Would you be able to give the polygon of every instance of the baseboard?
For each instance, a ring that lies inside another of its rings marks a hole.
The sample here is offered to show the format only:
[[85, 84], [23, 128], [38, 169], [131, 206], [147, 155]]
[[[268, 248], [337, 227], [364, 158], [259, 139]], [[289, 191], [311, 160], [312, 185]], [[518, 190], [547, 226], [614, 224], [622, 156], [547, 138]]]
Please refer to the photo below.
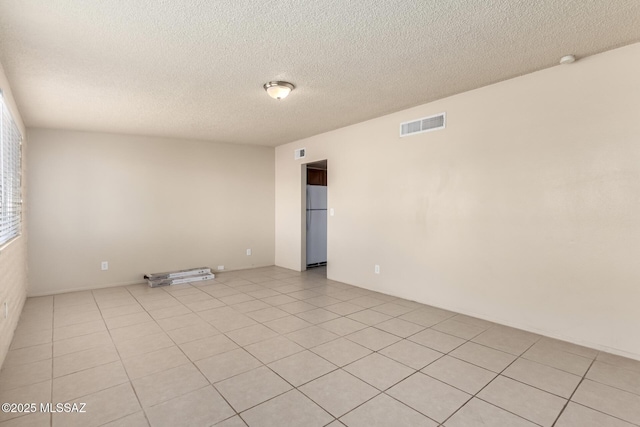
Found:
[[144, 278], [139, 280], [99, 285], [94, 285], [72, 288], [68, 288], [60, 290], [53, 292], [36, 292], [34, 293], [28, 292], [27, 297], [36, 297], [49, 296], [67, 293], [107, 288], [140, 284], [145, 284]]
[[[353, 284], [327, 276], [328, 280], [333, 280], [392, 296], [409, 300], [439, 308], [489, 321], [495, 323], [563, 341], [624, 357], [640, 361], [640, 355], [623, 350], [592, 342], [574, 339], [574, 338], [540, 329], [530, 325], [522, 324], [505, 319], [488, 316], [480, 313], [451, 306], [435, 305], [431, 302], [415, 300], [410, 297], [389, 292], [383, 292], [377, 289], [373, 289], [365, 286]], [[64, 289], [53, 293], [28, 293], [27, 297], [39, 297], [81, 291], [139, 284], [144, 284], [144, 280], [138, 280], [111, 284]], [[265, 267], [267, 266], [258, 266], [245, 269], [227, 270], [223, 272], [239, 271]]]
[[[48, 296], [67, 293], [91, 290], [114, 287], [134, 285], [137, 284], [147, 284], [144, 279], [99, 285], [94, 285], [72, 288], [67, 288], [53, 292], [36, 292], [32, 293], [27, 290], [27, 297], [37, 297]], [[214, 271], [214, 274], [223, 274], [228, 272], [232, 272], [248, 270], [261, 268], [274, 266], [274, 264], [270, 264], [266, 265], [262, 265], [244, 268], [232, 269], [220, 271]]]
[[328, 280], [334, 280], [343, 283], [380, 293], [417, 302], [417, 303], [429, 305], [438, 308], [466, 315], [510, 327], [537, 334], [546, 337], [556, 339], [600, 351], [631, 359], [640, 361], [640, 354], [633, 353], [620, 349], [611, 347], [597, 343], [575, 339], [571, 337], [543, 330], [533, 326], [519, 323], [504, 319], [484, 315], [484, 314], [451, 306], [436, 305], [431, 302], [416, 300], [410, 297], [367, 287], [362, 285], [352, 284], [328, 276]]
[[521, 324], [502, 319], [492, 319], [484, 315], [472, 312], [466, 312], [460, 309], [439, 307], [452, 311], [485, 320], [495, 323], [533, 333], [546, 337], [556, 339], [600, 351], [640, 361], [640, 355], [604, 345], [588, 341], [578, 340], [568, 336], [543, 330], [533, 326]]

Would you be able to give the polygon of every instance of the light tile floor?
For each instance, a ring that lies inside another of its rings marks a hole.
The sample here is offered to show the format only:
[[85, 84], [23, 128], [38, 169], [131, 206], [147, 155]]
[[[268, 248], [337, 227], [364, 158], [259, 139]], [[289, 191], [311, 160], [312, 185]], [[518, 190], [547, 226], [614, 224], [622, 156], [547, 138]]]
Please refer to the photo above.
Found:
[[327, 280], [323, 268], [300, 273], [273, 267], [218, 274], [214, 281], [152, 289], [143, 284], [28, 299], [0, 376], [0, 403], [86, 403], [86, 413], [0, 413], [0, 426], [213, 426], [335, 426], [550, 427], [618, 427], [640, 425], [640, 362], [634, 361], [406, 300]]

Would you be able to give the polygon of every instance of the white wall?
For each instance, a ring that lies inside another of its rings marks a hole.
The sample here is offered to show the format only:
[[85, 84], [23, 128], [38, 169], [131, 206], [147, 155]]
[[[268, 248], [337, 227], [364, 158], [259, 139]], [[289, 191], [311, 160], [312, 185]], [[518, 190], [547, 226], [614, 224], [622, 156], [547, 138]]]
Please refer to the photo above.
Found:
[[[276, 148], [276, 265], [299, 270], [301, 254], [301, 219], [300, 162], [293, 159], [294, 148], [307, 147], [307, 162], [328, 158], [329, 206], [335, 208], [335, 217], [329, 217], [328, 236], [330, 278], [640, 359], [640, 308], [640, 97], [640, 43], [580, 60], [569, 66], [555, 67]], [[399, 139], [398, 123], [446, 111], [447, 129]], [[373, 275], [374, 264], [381, 265], [381, 275]]]
[[[143, 274], [204, 266], [215, 268], [222, 264], [228, 270], [270, 265], [274, 264], [274, 149], [270, 147], [246, 146], [199, 141], [37, 129], [28, 129], [31, 166], [29, 170], [30, 236], [29, 264], [30, 270], [30, 295], [42, 295], [74, 290], [141, 282]], [[100, 261], [109, 261], [109, 271], [100, 271]], [[246, 248], [252, 248], [253, 256], [246, 256]]]
[[[12, 339], [26, 297], [28, 284], [27, 277], [27, 232], [25, 211], [30, 207], [27, 203], [23, 207], [23, 216], [22, 235], [0, 248], [0, 308], [3, 312], [0, 316], [0, 365], [1, 367]], [[23, 136], [25, 135], [25, 128], [14, 101], [8, 81], [0, 63], [0, 88], [3, 92], [3, 96]], [[25, 150], [27, 143], [26, 139], [23, 143], [23, 157], [22, 161], [23, 171], [23, 198], [26, 194], [26, 180], [25, 176], [27, 161]], [[4, 318], [4, 302], [8, 303], [8, 318]]]

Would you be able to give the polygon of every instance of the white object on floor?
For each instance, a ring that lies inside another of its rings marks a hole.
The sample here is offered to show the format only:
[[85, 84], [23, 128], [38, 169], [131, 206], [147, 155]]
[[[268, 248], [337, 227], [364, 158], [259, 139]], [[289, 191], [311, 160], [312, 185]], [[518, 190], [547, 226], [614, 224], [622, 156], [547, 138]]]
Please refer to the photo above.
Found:
[[148, 279], [148, 285], [151, 287], [174, 285], [192, 282], [215, 279], [215, 276], [208, 267], [202, 267], [200, 268], [170, 272], [150, 274], [144, 275], [144, 278]]

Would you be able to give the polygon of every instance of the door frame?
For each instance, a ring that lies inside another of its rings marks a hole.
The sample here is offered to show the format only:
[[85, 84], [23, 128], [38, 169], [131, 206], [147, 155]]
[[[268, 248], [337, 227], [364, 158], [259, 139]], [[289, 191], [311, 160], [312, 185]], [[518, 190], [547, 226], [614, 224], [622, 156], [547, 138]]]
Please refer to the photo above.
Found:
[[[306, 234], [307, 226], [307, 197], [306, 193], [307, 181], [307, 166], [319, 162], [327, 162], [327, 200], [329, 191], [328, 185], [329, 181], [328, 176], [328, 159], [320, 159], [301, 164], [301, 185], [300, 189], [301, 193], [301, 204], [300, 208], [301, 216], [301, 260], [300, 271], [307, 271], [307, 255], [306, 251], [307, 243], [307, 232]], [[328, 236], [329, 222], [327, 219], [327, 244], [328, 242]], [[328, 253], [327, 251], [327, 265], [328, 263]]]
[[300, 206], [301, 219], [301, 271], [307, 271], [307, 264], [306, 260], [307, 256], [306, 251], [306, 244], [307, 238], [306, 231], [307, 227], [306, 220], [307, 216], [306, 214], [307, 198], [306, 194], [307, 178], [307, 164], [305, 163], [301, 165], [301, 208]]

